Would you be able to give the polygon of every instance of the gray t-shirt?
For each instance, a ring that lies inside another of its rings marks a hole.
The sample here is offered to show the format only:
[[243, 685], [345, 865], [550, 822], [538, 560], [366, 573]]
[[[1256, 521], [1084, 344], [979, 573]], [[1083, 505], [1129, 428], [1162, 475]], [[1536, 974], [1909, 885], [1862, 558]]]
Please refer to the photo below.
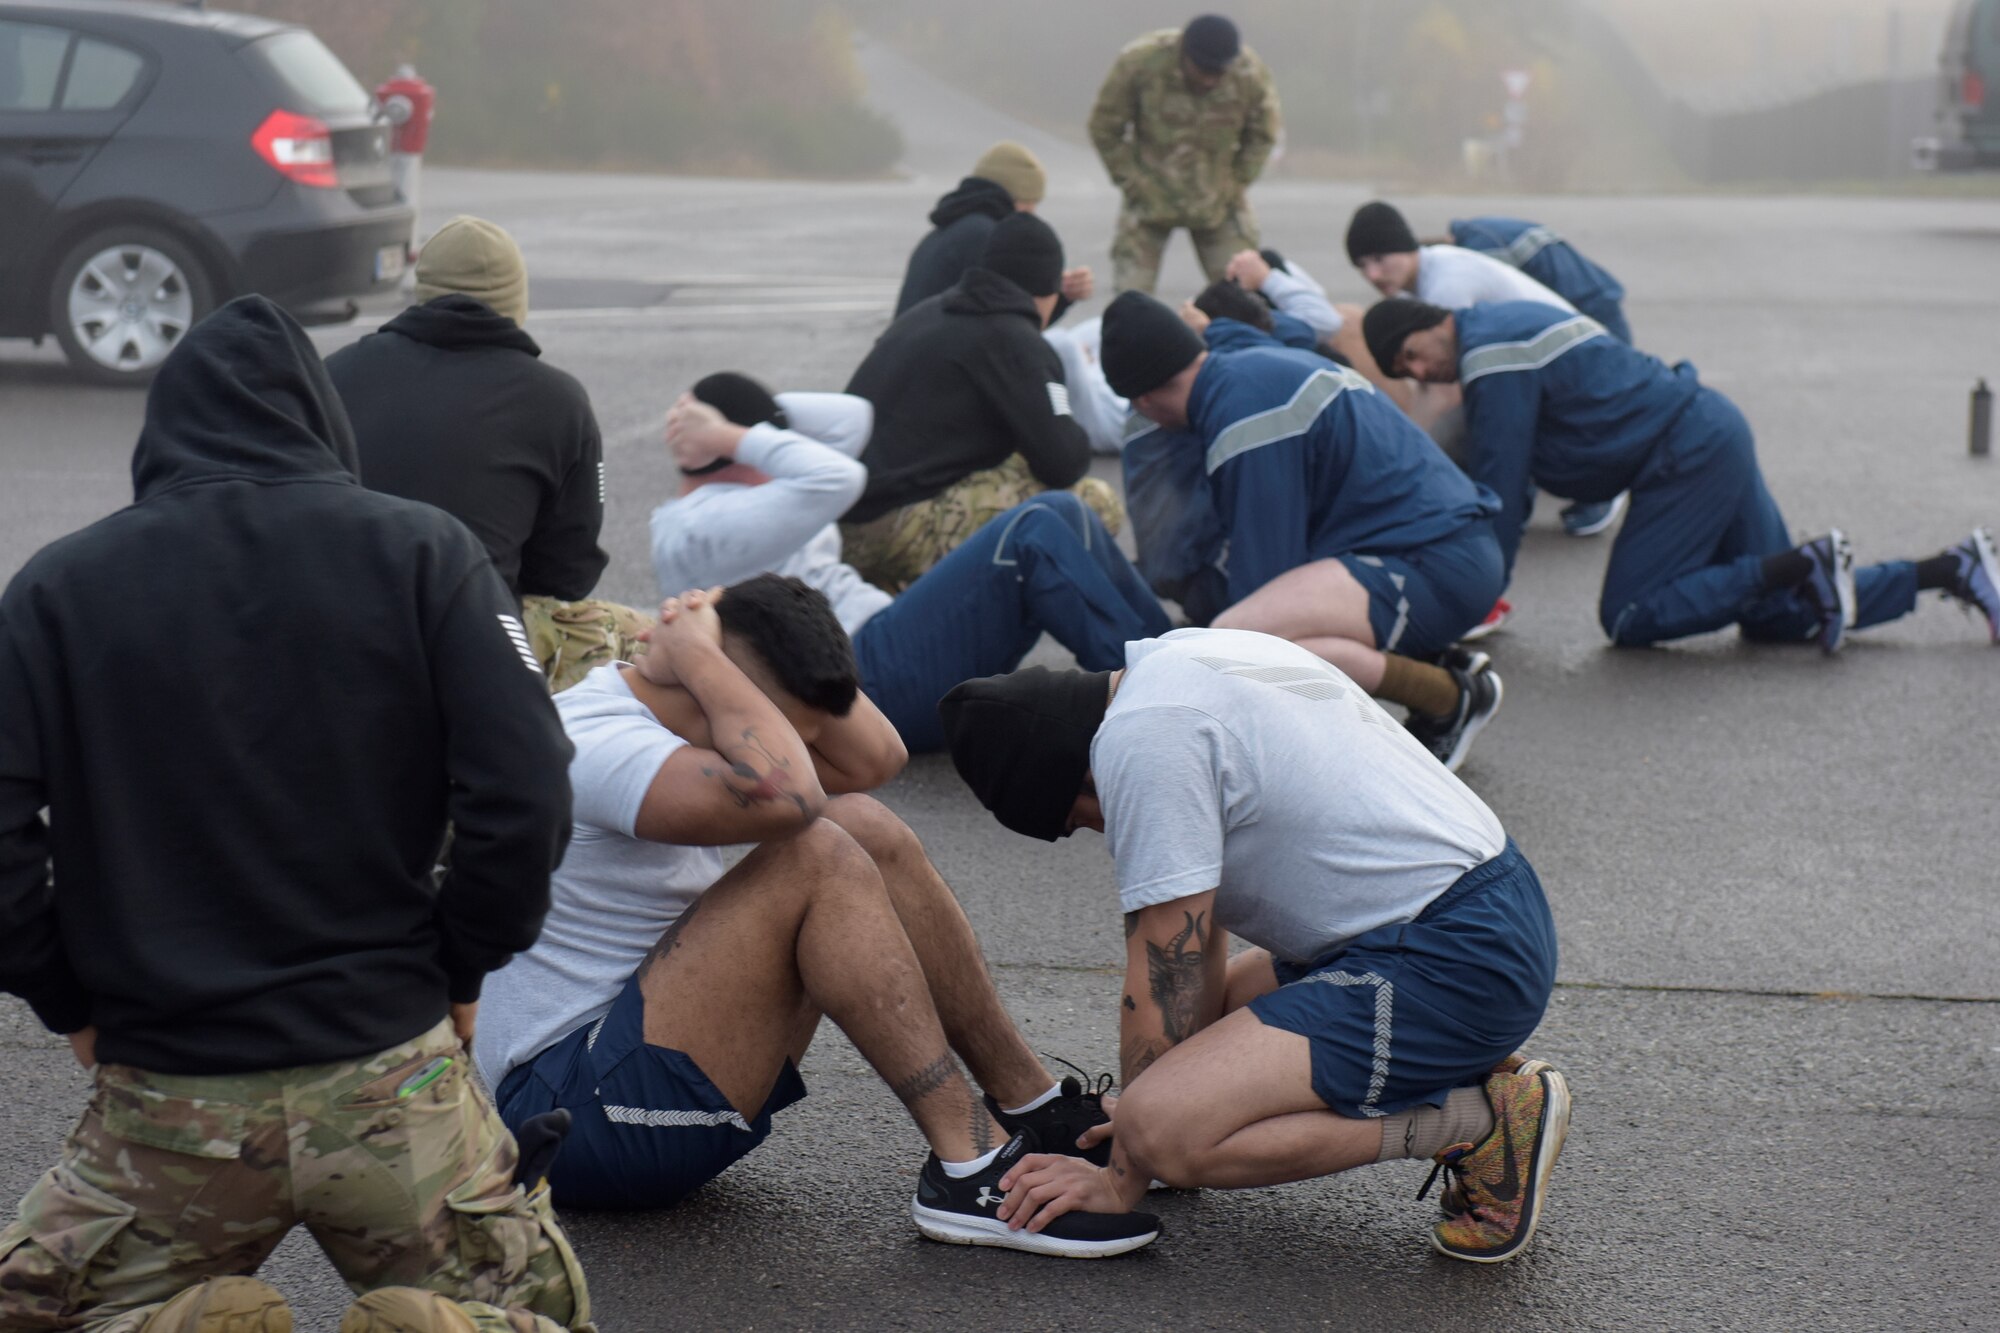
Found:
[[668, 757], [687, 742], [664, 727], [626, 685], [618, 664], [599, 667], [554, 700], [574, 749], [571, 765], [573, 832], [564, 859], [552, 878], [550, 911], [538, 942], [485, 981], [473, 1052], [482, 1075], [496, 1089], [508, 1073], [570, 1033], [604, 1015], [660, 935], [724, 872], [721, 850], [650, 842], [636, 836], [636, 819], [651, 783]]
[[1491, 810], [1350, 679], [1312, 653], [1283, 639], [1247, 631], [1186, 629], [1126, 645], [1128, 670], [1092, 746], [1092, 765], [1125, 913], [1216, 889], [1215, 922], [1286, 961], [1307, 963], [1367, 930], [1412, 919], [1461, 875], [1504, 850], [1505, 832]]

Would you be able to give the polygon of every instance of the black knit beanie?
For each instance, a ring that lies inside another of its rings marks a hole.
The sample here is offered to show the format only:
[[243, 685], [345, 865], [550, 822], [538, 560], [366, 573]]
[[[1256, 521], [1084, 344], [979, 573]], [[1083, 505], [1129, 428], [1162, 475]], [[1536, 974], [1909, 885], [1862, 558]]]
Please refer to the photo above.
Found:
[[1022, 834], [1053, 842], [1064, 834], [1069, 814], [1089, 770], [1091, 742], [1108, 709], [1110, 672], [1054, 671], [1035, 666], [1009, 674], [969, 680], [953, 688], [938, 704], [944, 733], [955, 767], [972, 792], [1003, 826]]
[[1380, 369], [1386, 374], [1394, 374], [1393, 365], [1409, 335], [1436, 327], [1447, 318], [1450, 312], [1440, 307], [1408, 298], [1392, 298], [1378, 302], [1367, 311], [1363, 323], [1364, 341]]
[[1365, 257], [1385, 254], [1413, 252], [1419, 249], [1417, 238], [1400, 212], [1387, 202], [1375, 201], [1364, 205], [1354, 213], [1346, 238], [1346, 246], [1351, 262], [1358, 266]]
[[1206, 350], [1205, 342], [1169, 307], [1151, 296], [1135, 291], [1127, 291], [1114, 298], [1102, 317], [1100, 359], [1108, 383], [1115, 393], [1130, 400], [1152, 391], [1181, 372]]
[[1233, 22], [1225, 17], [1210, 14], [1200, 16], [1189, 22], [1183, 31], [1181, 45], [1183, 54], [1197, 67], [1210, 72], [1221, 72], [1237, 57], [1241, 48], [1239, 32]]
[[[696, 383], [691, 391], [693, 397], [715, 409], [733, 424], [746, 427], [762, 424], [772, 424], [784, 429], [788, 424], [786, 414], [767, 388], [751, 377], [735, 372], [718, 372], [705, 377]], [[682, 469], [684, 475], [697, 476], [709, 474], [729, 466], [734, 460], [726, 455], [695, 469]]]
[[1030, 213], [1016, 212], [1002, 219], [990, 233], [978, 266], [1005, 277], [1034, 297], [1053, 295], [1060, 291], [1064, 257], [1061, 241], [1049, 224]]

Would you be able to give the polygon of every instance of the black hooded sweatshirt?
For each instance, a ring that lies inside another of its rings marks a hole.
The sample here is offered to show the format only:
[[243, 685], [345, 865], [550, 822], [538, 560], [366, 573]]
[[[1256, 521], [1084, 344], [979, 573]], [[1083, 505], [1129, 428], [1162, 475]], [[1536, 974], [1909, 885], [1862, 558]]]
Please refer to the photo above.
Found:
[[999, 221], [1015, 212], [1015, 200], [1003, 186], [981, 177], [966, 177], [950, 192], [941, 197], [929, 216], [933, 229], [917, 244], [908, 262], [905, 279], [895, 307], [897, 318], [921, 301], [941, 293], [956, 284], [982, 258], [988, 238]]
[[1061, 359], [1040, 334], [1040, 318], [1030, 297], [1013, 282], [989, 270], [974, 267], [954, 288], [920, 303], [889, 326], [852, 377], [845, 391], [867, 399], [874, 407], [874, 430], [861, 458], [869, 472], [866, 491], [843, 519], [851, 523], [867, 522], [891, 510], [933, 497], [973, 472], [997, 466], [1015, 453], [1022, 454], [1035, 478], [1051, 490], [1072, 486], [1088, 472], [1091, 454], [1087, 436], [1070, 411]]
[[354, 425], [362, 483], [373, 490], [433, 504], [460, 519], [481, 539], [513, 594], [576, 600], [589, 596], [608, 561], [598, 544], [605, 496], [600, 431], [584, 388], [572, 376], [539, 360], [540, 348], [515, 322], [468, 295], [452, 294], [409, 308], [371, 335], [330, 355], [325, 365]]
[[[370, 492], [355, 483], [353, 442], [338, 399], [302, 329], [263, 297], [241, 297], [186, 335], [154, 380], [132, 465], [136, 503], [39, 551], [0, 594], [0, 988], [23, 997], [54, 1032], [97, 1026], [100, 1059], [170, 1074], [223, 1074], [355, 1059], [412, 1039], [478, 993], [484, 975], [536, 940], [569, 828], [568, 742], [490, 558], [465, 526], [433, 507]], [[431, 873], [448, 817], [456, 828], [449, 877], [437, 888]]]

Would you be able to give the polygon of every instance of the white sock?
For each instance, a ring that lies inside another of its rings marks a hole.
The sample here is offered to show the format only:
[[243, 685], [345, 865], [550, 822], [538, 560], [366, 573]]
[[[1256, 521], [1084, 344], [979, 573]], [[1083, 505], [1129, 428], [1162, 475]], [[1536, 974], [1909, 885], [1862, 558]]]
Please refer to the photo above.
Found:
[[992, 1166], [998, 1155], [1000, 1149], [996, 1148], [977, 1158], [964, 1162], [957, 1162], [941, 1160], [941, 1165], [947, 1176], [956, 1179], [964, 1179], [976, 1175]]
[[1060, 1082], [1054, 1084], [1044, 1093], [1019, 1107], [1002, 1108], [1004, 1112], [1011, 1116], [1020, 1116], [1040, 1107], [1058, 1097], [1062, 1091]]

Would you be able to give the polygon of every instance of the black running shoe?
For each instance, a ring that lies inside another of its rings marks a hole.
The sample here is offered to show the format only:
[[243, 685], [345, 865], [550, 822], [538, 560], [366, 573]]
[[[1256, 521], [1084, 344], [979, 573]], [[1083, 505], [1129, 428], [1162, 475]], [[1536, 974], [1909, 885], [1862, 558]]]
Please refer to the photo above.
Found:
[[1103, 1109], [1102, 1098], [1113, 1082], [1109, 1075], [1104, 1075], [1089, 1089], [1076, 1077], [1066, 1076], [1061, 1080], [1059, 1096], [1019, 1116], [1007, 1114], [989, 1094], [984, 1102], [995, 1120], [1009, 1135], [1028, 1130], [1042, 1151], [1080, 1157], [1098, 1166], [1108, 1166], [1111, 1146], [1109, 1139], [1086, 1151], [1075, 1146], [1078, 1138], [1088, 1129], [1111, 1119]]
[[1058, 1217], [1040, 1232], [1011, 1229], [996, 1213], [1005, 1196], [998, 1183], [1018, 1160], [1037, 1150], [1029, 1135], [1017, 1133], [1000, 1151], [994, 1163], [984, 1171], [962, 1180], [949, 1177], [934, 1153], [928, 1157], [921, 1171], [911, 1213], [918, 1229], [926, 1238], [946, 1243], [1007, 1248], [1065, 1258], [1101, 1258], [1123, 1254], [1151, 1243], [1161, 1231], [1158, 1217], [1145, 1213], [1104, 1214], [1073, 1212]]
[[1817, 609], [1820, 622], [1813, 638], [1824, 653], [1831, 655], [1840, 649], [1846, 630], [1854, 625], [1857, 607], [1851, 543], [1840, 529], [1832, 529], [1829, 533], [1798, 548], [1811, 562], [1812, 571], [1801, 590]]
[[1456, 772], [1463, 762], [1473, 740], [1497, 712], [1504, 691], [1501, 677], [1489, 667], [1474, 673], [1448, 667], [1461, 689], [1458, 707], [1449, 715], [1434, 715], [1412, 712], [1404, 725], [1449, 771]]

